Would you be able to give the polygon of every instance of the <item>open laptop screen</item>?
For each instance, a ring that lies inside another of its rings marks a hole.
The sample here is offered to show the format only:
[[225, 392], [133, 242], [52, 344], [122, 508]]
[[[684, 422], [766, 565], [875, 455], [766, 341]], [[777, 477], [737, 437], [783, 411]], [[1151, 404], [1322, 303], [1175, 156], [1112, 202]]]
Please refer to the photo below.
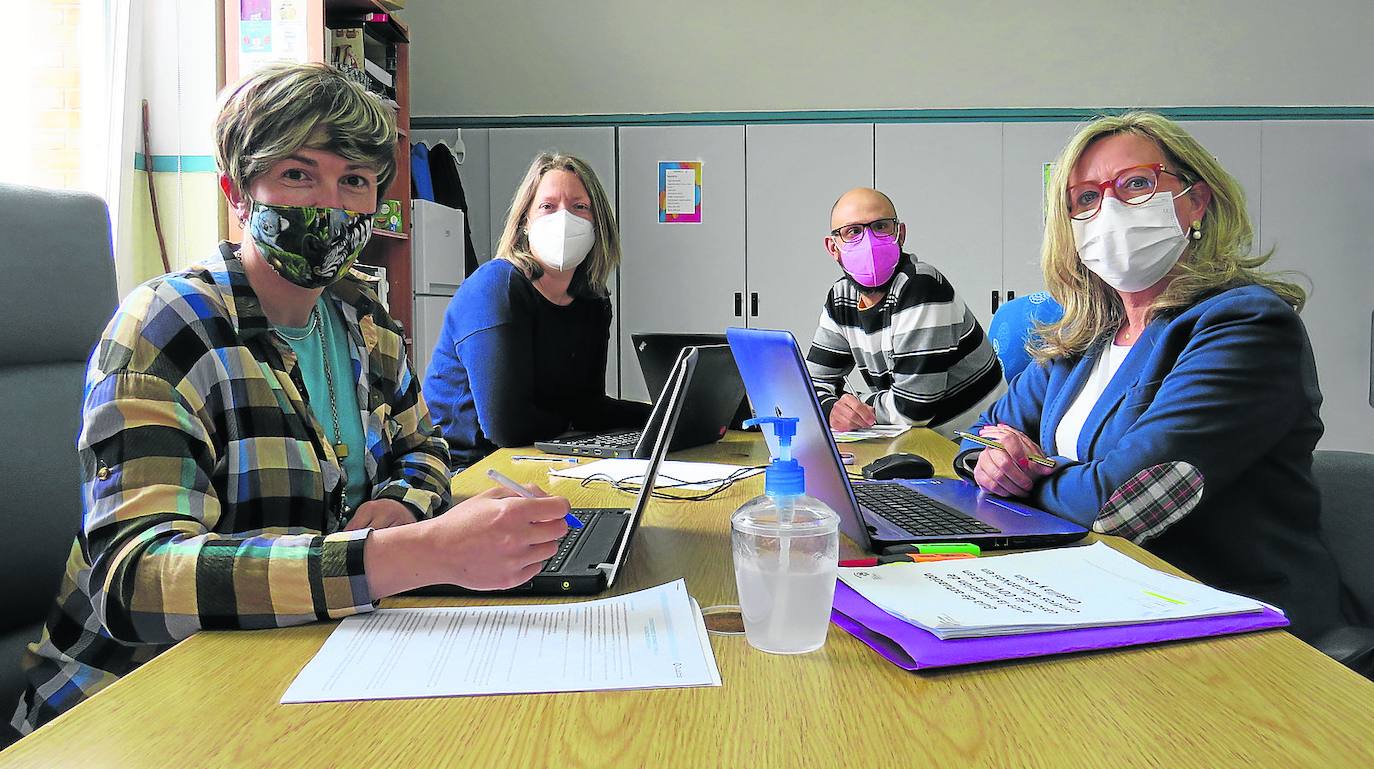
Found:
[[625, 561], [630, 543], [651, 498], [658, 470], [666, 456], [682, 407], [684, 394], [696, 368], [699, 353], [693, 346], [681, 350], [670, 381], [670, 388], [666, 388], [666, 402], [665, 417], [658, 427], [654, 440], [653, 450], [646, 466], [641, 488], [630, 516], [625, 536], [621, 538], [620, 547], [610, 563], [607, 575], [607, 587], [611, 587]]

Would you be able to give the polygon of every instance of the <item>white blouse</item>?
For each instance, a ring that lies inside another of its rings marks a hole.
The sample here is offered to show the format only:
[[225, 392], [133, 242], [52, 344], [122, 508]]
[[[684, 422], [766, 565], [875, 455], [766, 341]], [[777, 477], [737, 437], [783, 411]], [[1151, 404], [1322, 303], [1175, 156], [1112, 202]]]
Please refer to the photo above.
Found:
[[1111, 343], [1097, 359], [1087, 379], [1056, 428], [1055, 437], [1057, 454], [1078, 461], [1077, 444], [1083, 427], [1089, 414], [1132, 348]]

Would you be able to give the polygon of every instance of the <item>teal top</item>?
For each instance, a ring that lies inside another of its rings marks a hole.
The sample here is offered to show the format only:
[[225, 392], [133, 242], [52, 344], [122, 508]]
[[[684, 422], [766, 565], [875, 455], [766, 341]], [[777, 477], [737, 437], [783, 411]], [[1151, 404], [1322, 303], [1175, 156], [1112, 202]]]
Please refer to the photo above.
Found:
[[[357, 376], [349, 349], [349, 340], [341, 317], [322, 293], [315, 308], [321, 321], [322, 333], [314, 329], [313, 320], [304, 327], [277, 326], [280, 334], [295, 352], [311, 409], [330, 443], [344, 442], [349, 452], [342, 462], [345, 480], [345, 502], [351, 512], [368, 499], [364, 458], [366, 443], [356, 391]], [[342, 438], [336, 433], [329, 386], [324, 364], [326, 351], [333, 382], [333, 399], [338, 415], [338, 428]]]

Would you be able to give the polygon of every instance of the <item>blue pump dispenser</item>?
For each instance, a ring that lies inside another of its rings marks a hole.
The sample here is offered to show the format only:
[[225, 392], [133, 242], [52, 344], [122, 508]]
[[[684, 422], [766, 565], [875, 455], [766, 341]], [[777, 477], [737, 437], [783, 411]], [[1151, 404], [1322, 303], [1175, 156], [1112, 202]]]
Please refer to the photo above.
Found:
[[766, 470], [765, 479], [765, 494], [771, 497], [797, 496], [805, 493], [804, 468], [792, 456], [791, 447], [792, 439], [796, 434], [798, 418], [784, 416], [753, 418], [744, 421], [743, 426], [766, 425], [771, 427], [777, 439], [778, 445], [778, 455], [773, 457]]

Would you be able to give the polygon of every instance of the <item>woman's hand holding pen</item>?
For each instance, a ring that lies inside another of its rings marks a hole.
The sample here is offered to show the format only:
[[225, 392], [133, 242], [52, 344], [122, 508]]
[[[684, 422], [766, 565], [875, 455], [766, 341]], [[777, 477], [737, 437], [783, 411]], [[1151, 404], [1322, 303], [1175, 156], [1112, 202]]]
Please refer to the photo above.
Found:
[[1029, 494], [1036, 481], [1054, 472], [1054, 468], [1031, 461], [1032, 456], [1044, 456], [1045, 452], [1031, 439], [1016, 429], [1003, 424], [985, 426], [979, 431], [979, 435], [999, 442], [1004, 450], [985, 450], [981, 452], [974, 473], [974, 479], [981, 488], [994, 494], [1007, 497], [1023, 497]]

